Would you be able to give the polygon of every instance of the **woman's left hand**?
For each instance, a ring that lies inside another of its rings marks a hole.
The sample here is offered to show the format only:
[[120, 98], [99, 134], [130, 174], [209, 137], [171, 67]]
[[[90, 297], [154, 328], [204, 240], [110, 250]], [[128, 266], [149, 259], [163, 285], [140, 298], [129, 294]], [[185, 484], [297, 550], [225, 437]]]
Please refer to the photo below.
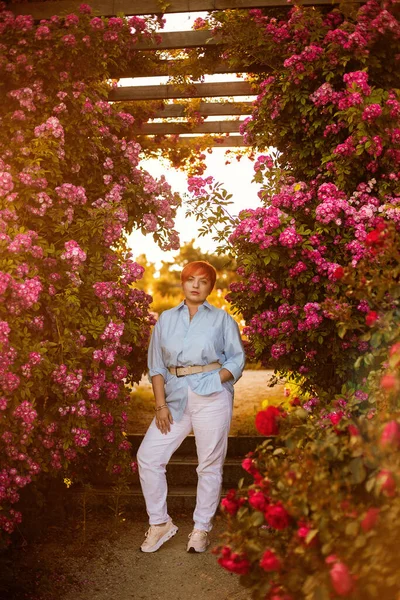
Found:
[[233, 377], [232, 373], [228, 370], [224, 368], [221, 368], [219, 372], [220, 379], [222, 384], [230, 380], [231, 379], [233, 379]]

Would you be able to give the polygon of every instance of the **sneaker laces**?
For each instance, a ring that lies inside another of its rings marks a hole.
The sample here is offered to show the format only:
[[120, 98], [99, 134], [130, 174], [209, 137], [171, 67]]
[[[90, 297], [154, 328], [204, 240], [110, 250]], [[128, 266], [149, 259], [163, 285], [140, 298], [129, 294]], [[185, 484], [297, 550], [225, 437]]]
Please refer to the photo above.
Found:
[[188, 538], [191, 538], [193, 535], [198, 534], [202, 537], [207, 537], [208, 533], [207, 531], [196, 529], [194, 529], [188, 536]]

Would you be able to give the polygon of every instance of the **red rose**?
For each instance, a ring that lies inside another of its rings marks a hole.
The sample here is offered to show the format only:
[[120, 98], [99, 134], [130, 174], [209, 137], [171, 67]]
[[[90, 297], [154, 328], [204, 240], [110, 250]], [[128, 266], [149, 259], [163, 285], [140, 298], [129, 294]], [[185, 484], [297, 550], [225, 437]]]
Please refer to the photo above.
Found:
[[344, 415], [344, 413], [343, 411], [339, 411], [335, 412], [335, 411], [331, 413], [328, 416], [332, 424], [335, 426], [339, 424], [341, 420]]
[[286, 528], [290, 524], [290, 519], [289, 515], [281, 503], [274, 504], [276, 505], [271, 504], [267, 506], [264, 515], [267, 522], [270, 526], [278, 530], [282, 530]]
[[365, 239], [365, 243], [367, 246], [371, 246], [381, 242], [380, 236], [380, 232], [378, 230], [374, 230], [370, 232], [369, 232], [366, 237]]
[[342, 266], [338, 266], [333, 273], [333, 275], [334, 279], [339, 280], [343, 278], [344, 274], [344, 269]]
[[367, 532], [373, 528], [377, 521], [380, 512], [380, 508], [370, 508], [361, 522], [361, 526], [364, 532]]
[[245, 458], [242, 462], [242, 468], [248, 473], [253, 475], [257, 470], [252, 459], [250, 458]]
[[330, 572], [331, 582], [334, 589], [336, 593], [340, 596], [347, 596], [352, 590], [354, 586], [354, 582], [352, 577], [347, 566], [343, 562], [339, 561], [333, 565]]
[[250, 563], [247, 558], [244, 554], [233, 553], [229, 547], [224, 547], [222, 550], [222, 556], [218, 559], [218, 563], [224, 568], [229, 571], [240, 575], [244, 575], [248, 573], [250, 569]]
[[295, 407], [296, 406], [300, 406], [301, 404], [300, 398], [298, 397], [294, 397], [291, 401], [291, 403], [290, 401], [291, 406]]
[[269, 406], [264, 410], [258, 412], [255, 419], [255, 427], [259, 433], [266, 436], [277, 435], [279, 431], [278, 419], [281, 415], [280, 411], [277, 407], [273, 406]]
[[267, 572], [275, 571], [279, 571], [282, 567], [281, 560], [277, 556], [272, 550], [266, 550], [263, 555], [262, 559], [260, 561], [260, 565], [263, 570]]
[[375, 311], [370, 311], [366, 314], [365, 321], [366, 321], [366, 325], [370, 327], [377, 321], [378, 317], [378, 313]]
[[360, 435], [360, 433], [358, 429], [354, 424], [349, 424], [347, 430], [348, 428], [348, 432], [352, 437], [356, 437]]
[[308, 523], [304, 522], [298, 522], [299, 528], [297, 534], [301, 541], [307, 546], [315, 546], [318, 542], [318, 538], [316, 534], [309, 542], [306, 542], [306, 539], [309, 533], [312, 529], [312, 525]]
[[256, 492], [253, 490], [249, 490], [249, 503], [251, 507], [262, 512], [264, 511], [268, 503], [268, 499], [265, 497], [264, 493], [260, 491]]
[[235, 516], [238, 510], [243, 504], [246, 500], [243, 498], [236, 498], [236, 489], [232, 489], [227, 492], [226, 497], [222, 499], [221, 503], [221, 507], [232, 516]]
[[389, 446], [400, 447], [400, 426], [398, 422], [393, 420], [387, 423], [383, 429], [380, 440], [380, 442], [383, 447]]

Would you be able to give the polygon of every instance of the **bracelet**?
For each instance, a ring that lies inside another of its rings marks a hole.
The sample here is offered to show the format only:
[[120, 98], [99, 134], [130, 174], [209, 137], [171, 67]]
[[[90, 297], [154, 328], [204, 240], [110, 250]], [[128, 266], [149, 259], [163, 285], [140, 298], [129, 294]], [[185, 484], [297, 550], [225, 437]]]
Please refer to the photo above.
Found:
[[156, 412], [164, 408], [168, 407], [168, 406], [166, 403], [162, 405], [158, 407], [157, 407], [154, 409]]

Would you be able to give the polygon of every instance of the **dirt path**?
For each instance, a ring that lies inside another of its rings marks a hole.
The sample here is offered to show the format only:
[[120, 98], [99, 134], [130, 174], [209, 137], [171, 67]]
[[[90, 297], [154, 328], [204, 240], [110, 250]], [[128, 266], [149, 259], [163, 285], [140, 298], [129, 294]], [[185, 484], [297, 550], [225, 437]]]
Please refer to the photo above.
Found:
[[[98, 549], [97, 556], [83, 564], [77, 561], [71, 575], [77, 579], [77, 585], [65, 595], [59, 596], [61, 600], [247, 600], [248, 596], [245, 590], [239, 585], [238, 577], [222, 569], [217, 563], [216, 556], [209, 552], [201, 554], [190, 554], [186, 552], [187, 537], [192, 527], [191, 521], [187, 518], [175, 520], [180, 529], [176, 536], [165, 544], [157, 553], [145, 554], [138, 550], [148, 525], [143, 522], [128, 523], [125, 528], [114, 541], [101, 541]], [[214, 544], [222, 524], [218, 524], [213, 533]]]

